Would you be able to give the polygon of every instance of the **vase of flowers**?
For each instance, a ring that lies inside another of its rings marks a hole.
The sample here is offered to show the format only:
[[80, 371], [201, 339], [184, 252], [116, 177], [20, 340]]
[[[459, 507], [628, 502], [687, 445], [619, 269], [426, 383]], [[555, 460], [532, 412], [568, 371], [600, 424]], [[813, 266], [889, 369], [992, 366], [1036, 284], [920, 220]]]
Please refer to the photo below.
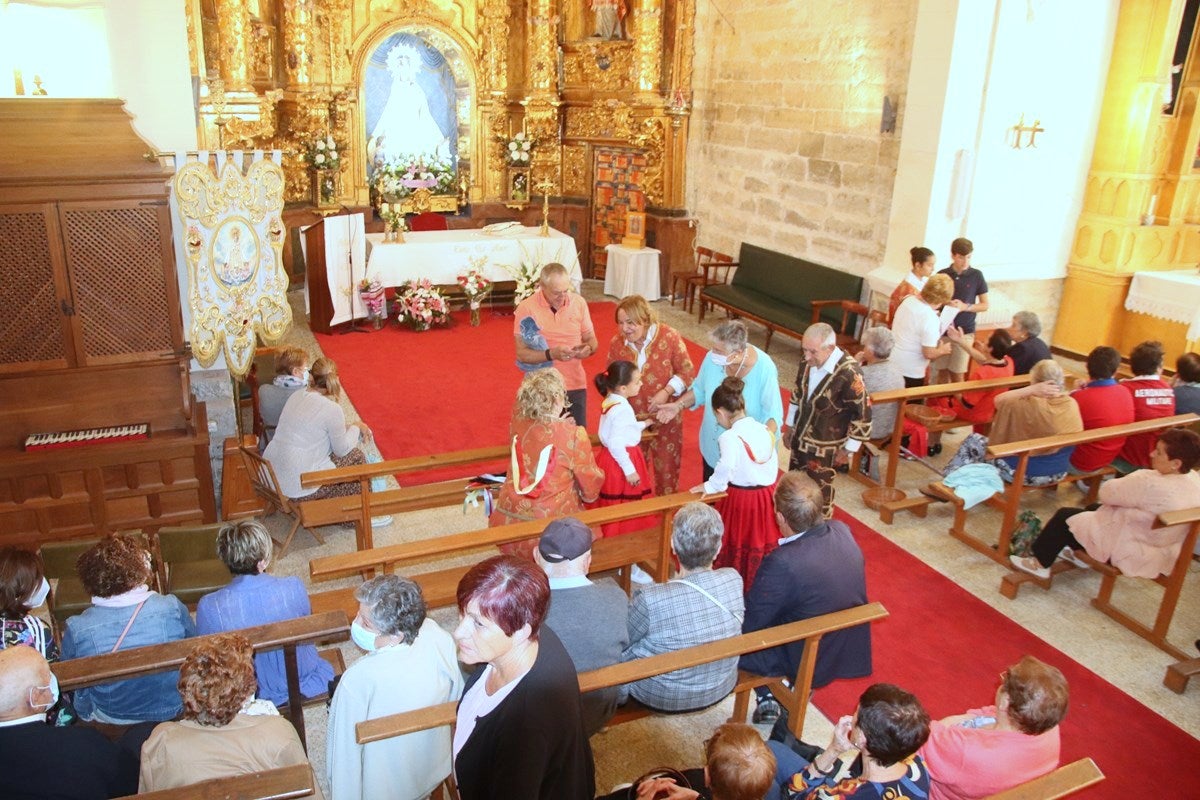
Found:
[[384, 321], [386, 300], [384, 289], [380, 281], [376, 278], [365, 278], [359, 282], [359, 295], [368, 313], [368, 317], [376, 330], [381, 329]]
[[435, 195], [454, 194], [457, 188], [455, 183], [456, 171], [454, 165], [448, 160], [437, 159], [427, 155], [405, 155], [376, 164], [368, 184], [373, 196], [384, 202], [395, 203], [404, 199], [418, 189], [426, 189]]
[[448, 304], [445, 298], [429, 279], [408, 281], [396, 299], [395, 308], [398, 322], [407, 324], [414, 330], [419, 332], [427, 330], [434, 326], [447, 324], [450, 318]]
[[493, 282], [483, 275], [479, 269], [472, 268], [466, 274], [457, 276], [457, 281], [467, 298], [471, 314], [471, 326], [480, 326], [480, 308], [483, 301], [493, 288]]
[[519, 167], [530, 167], [533, 141], [522, 131], [509, 138], [501, 138], [504, 148], [503, 155], [508, 166]]
[[313, 173], [313, 202], [319, 207], [325, 207], [334, 204], [339, 193], [338, 179], [342, 164], [341, 148], [330, 134], [313, 139], [307, 143], [303, 157]]
[[379, 215], [385, 224], [385, 234], [384, 243], [404, 243], [403, 232], [407, 230], [406, 217], [400, 205], [385, 202], [380, 205]]
[[504, 265], [505, 270], [514, 278], [516, 285], [514, 297], [514, 305], [518, 305], [525, 299], [533, 294], [537, 289], [543, 265], [526, 250], [523, 244], [521, 244], [522, 257], [520, 263], [516, 266]]

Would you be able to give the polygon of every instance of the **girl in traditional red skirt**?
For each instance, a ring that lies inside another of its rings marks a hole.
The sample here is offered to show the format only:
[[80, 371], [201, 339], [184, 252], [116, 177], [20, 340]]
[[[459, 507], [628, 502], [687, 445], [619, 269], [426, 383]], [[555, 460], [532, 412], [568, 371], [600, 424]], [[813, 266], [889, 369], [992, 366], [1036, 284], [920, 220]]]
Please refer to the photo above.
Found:
[[[606, 475], [598, 499], [591, 507], [611, 506], [652, 496], [654, 492], [653, 479], [640, 446], [642, 432], [649, 423], [638, 421], [628, 399], [637, 395], [641, 388], [640, 372], [631, 361], [618, 360], [611, 363], [606, 371], [595, 376], [595, 386], [603, 397], [599, 427], [599, 438], [603, 447], [596, 461]], [[611, 536], [658, 526], [657, 516], [650, 515], [601, 525], [602, 536]]]
[[693, 488], [691, 492], [707, 494], [725, 491], [728, 495], [716, 505], [724, 523], [723, 545], [714, 563], [714, 568], [733, 567], [743, 578], [745, 590], [749, 591], [758, 567], [765, 556], [778, 546], [779, 530], [776, 522], [773, 494], [779, 471], [776, 437], [765, 425], [746, 415], [743, 394], [744, 382], [728, 376], [712, 394], [711, 407], [719, 425], [726, 429], [718, 439], [720, 455], [712, 476], [707, 482]]

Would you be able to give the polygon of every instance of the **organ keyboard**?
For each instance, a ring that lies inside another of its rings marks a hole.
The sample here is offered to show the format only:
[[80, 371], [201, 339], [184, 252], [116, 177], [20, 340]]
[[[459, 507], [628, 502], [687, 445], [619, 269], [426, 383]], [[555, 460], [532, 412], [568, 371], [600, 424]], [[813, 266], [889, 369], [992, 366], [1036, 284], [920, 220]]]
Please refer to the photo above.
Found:
[[149, 438], [149, 423], [141, 423], [65, 431], [30, 434], [25, 440], [23, 447], [24, 451], [75, 447], [98, 443], [108, 443], [122, 441], [141, 440]]

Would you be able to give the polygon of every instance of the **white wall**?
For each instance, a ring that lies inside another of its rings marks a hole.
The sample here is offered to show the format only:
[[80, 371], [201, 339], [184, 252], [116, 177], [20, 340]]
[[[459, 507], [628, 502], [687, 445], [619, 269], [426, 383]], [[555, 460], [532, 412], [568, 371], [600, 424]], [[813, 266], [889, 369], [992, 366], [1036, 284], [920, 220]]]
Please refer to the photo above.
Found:
[[[922, 0], [918, 18], [903, 137], [884, 265], [871, 276], [876, 289], [895, 284], [908, 268], [908, 249], [916, 244], [931, 247], [943, 267], [949, 262], [949, 242], [960, 235], [972, 239], [976, 248], [973, 262], [993, 282], [1061, 279], [1064, 275], [1093, 147], [1120, 0]], [[968, 193], [957, 216], [950, 213], [958, 152], [965, 150], [973, 167], [966, 182]], [[1012, 149], [1012, 128], [1023, 113], [1028, 124], [1038, 119], [1045, 131], [1038, 135], [1036, 148]]]

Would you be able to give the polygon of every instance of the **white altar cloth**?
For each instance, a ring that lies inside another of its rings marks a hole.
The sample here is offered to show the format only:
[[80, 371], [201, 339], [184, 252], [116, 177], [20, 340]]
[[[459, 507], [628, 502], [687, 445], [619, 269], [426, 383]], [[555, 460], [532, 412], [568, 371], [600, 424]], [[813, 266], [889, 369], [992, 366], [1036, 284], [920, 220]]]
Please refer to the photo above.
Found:
[[1159, 318], [1189, 325], [1186, 336], [1189, 341], [1200, 340], [1200, 276], [1195, 269], [1160, 272], [1140, 272], [1133, 275], [1125, 303], [1125, 309]]
[[383, 243], [384, 234], [367, 234], [370, 251], [367, 261], [367, 275], [379, 278], [384, 286], [399, 287], [411, 279], [429, 278], [434, 284], [447, 285], [456, 284], [458, 276], [478, 267], [486, 277], [494, 281], [515, 280], [508, 268], [517, 269], [524, 259], [542, 265], [555, 261], [565, 266], [577, 291], [581, 283], [581, 270], [574, 240], [562, 232], [551, 229], [549, 238], [540, 236], [538, 227], [516, 227], [499, 235], [490, 235], [479, 229], [404, 232], [404, 243]]
[[660, 299], [659, 250], [651, 248], [634, 249], [618, 244], [611, 244], [606, 246], [608, 257], [605, 279], [604, 294], [622, 298], [638, 293], [650, 302]]

